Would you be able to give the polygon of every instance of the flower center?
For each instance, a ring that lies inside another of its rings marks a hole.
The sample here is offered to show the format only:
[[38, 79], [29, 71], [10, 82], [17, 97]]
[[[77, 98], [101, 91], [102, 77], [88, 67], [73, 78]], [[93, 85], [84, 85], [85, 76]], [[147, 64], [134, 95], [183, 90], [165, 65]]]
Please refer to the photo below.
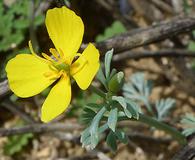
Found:
[[[42, 55], [46, 60], [50, 62], [49, 66], [51, 70], [52, 71], [44, 73], [44, 76], [50, 79], [56, 79], [61, 77], [62, 76], [70, 75], [70, 65], [67, 64], [64, 60], [64, 55], [62, 51], [61, 50], [59, 54], [56, 49], [50, 48], [50, 51], [52, 55], [51, 57], [48, 55], [44, 53], [42, 53]], [[30, 40], [29, 43], [29, 47], [32, 54], [38, 58], [42, 60], [44, 60], [41, 57], [37, 56], [33, 49], [31, 42]]]
[[70, 66], [67, 64], [63, 62], [63, 63], [58, 64], [60, 63], [53, 63], [54, 67], [59, 71], [63, 70], [64, 71], [67, 73], [71, 72], [70, 71]]
[[65, 62], [63, 57], [63, 53], [58, 53], [56, 49], [50, 48], [50, 51], [52, 55], [52, 57], [51, 57], [44, 53], [42, 53], [42, 56], [46, 59], [51, 62], [54, 67], [59, 71], [64, 71], [68, 73], [69, 73], [70, 69], [70, 65], [69, 65]]

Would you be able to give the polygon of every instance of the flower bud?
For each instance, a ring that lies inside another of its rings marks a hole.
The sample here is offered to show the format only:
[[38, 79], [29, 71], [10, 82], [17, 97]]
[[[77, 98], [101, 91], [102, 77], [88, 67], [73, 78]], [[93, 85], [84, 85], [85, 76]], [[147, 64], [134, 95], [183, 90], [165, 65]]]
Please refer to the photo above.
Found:
[[118, 73], [114, 75], [111, 79], [108, 84], [109, 91], [114, 92], [112, 93], [117, 93], [121, 88], [123, 84], [124, 80], [124, 73], [122, 72], [118, 72]]

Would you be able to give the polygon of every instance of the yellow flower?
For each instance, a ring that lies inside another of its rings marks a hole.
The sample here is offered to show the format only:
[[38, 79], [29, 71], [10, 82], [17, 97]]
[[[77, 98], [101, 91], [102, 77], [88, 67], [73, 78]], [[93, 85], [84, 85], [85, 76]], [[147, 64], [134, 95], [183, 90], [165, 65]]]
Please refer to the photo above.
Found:
[[[17, 96], [25, 98], [26, 97], [30, 97], [40, 93], [49, 86], [55, 82], [55, 84], [51, 90], [42, 107], [41, 112], [41, 121], [47, 122], [53, 119], [66, 110], [70, 102], [71, 98], [71, 86], [70, 77], [74, 78], [80, 88], [84, 90], [88, 88], [92, 80], [97, 72], [99, 68], [99, 53], [93, 44], [89, 44], [82, 54], [77, 53], [78, 50], [81, 44], [84, 31], [84, 26], [81, 18], [72, 11], [65, 7], [61, 8], [56, 8], [48, 10], [45, 23], [50, 37], [54, 44], [56, 49], [52, 48], [51, 47], [50, 51], [53, 56], [52, 58], [44, 53], [42, 54], [44, 58], [37, 56], [33, 50], [30, 42], [29, 45], [32, 54], [19, 54], [14, 58], [9, 61], [6, 67], [7, 76], [9, 81], [9, 85], [11, 89]], [[78, 57], [74, 62], [72, 61]]]

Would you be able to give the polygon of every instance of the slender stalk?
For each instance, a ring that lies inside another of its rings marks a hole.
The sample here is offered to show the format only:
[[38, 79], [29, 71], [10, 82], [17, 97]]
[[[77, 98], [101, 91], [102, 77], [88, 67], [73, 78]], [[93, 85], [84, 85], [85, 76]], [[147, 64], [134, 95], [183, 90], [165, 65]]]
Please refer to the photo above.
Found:
[[151, 117], [147, 116], [143, 114], [139, 114], [139, 118], [138, 120], [133, 118], [129, 119], [128, 117], [124, 116], [123, 116], [119, 118], [118, 117], [119, 121], [126, 120], [130, 120], [139, 121], [148, 125], [152, 127], [154, 127], [160, 130], [162, 130], [169, 134], [176, 140], [181, 144], [184, 145], [187, 143], [185, 136], [181, 134], [178, 130], [162, 122], [158, 121], [155, 119]]
[[184, 135], [183, 135], [176, 129], [164, 123], [160, 122], [155, 119], [145, 115], [141, 114], [140, 115], [138, 121], [148, 124], [148, 125], [164, 131], [169, 134], [181, 144], [183, 145], [187, 143], [187, 142]]
[[149, 100], [148, 101], [148, 97], [145, 97], [143, 100], [144, 103], [148, 111], [151, 115], [154, 115], [154, 113], [152, 109], [152, 105], [151, 107]]
[[90, 90], [94, 92], [98, 95], [105, 99], [106, 98], [106, 94], [102, 91], [96, 87], [95, 87], [91, 85], [90, 88]]

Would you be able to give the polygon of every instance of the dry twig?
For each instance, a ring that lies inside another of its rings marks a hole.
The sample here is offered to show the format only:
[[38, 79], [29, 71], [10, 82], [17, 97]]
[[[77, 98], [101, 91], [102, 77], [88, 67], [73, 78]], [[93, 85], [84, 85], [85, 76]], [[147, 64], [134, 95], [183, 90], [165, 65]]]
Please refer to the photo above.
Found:
[[168, 50], [152, 51], [147, 50], [141, 51], [135, 51], [137, 52], [133, 51], [132, 52], [130, 51], [126, 51], [119, 54], [114, 55], [113, 60], [114, 61], [119, 61], [131, 59], [135, 59], [150, 58], [154, 58], [171, 57], [175, 58], [186, 57], [195, 57], [195, 52], [194, 52], [187, 50], [174, 49], [170, 49]]
[[125, 51], [134, 48], [146, 45], [160, 41], [165, 39], [170, 38], [179, 34], [191, 31], [191, 30], [195, 29], [195, 17], [185, 16], [183, 17], [177, 17], [168, 22], [162, 22], [160, 23], [146, 28], [136, 29], [120, 35], [109, 39], [102, 42], [96, 43], [97, 48], [103, 53], [104, 53], [112, 48], [116, 49], [115, 50], [115, 53]]
[[2, 102], [3, 107], [4, 107], [10, 111], [14, 114], [18, 115], [26, 122], [31, 124], [36, 122], [35, 121], [29, 114], [28, 114], [23, 110], [20, 108], [15, 104], [11, 101], [7, 99]]
[[173, 160], [194, 160], [195, 158], [195, 137], [193, 137], [188, 143], [185, 147], [184, 147], [177, 153], [175, 155], [172, 159]]
[[46, 124], [32, 124], [21, 127], [17, 127], [8, 129], [0, 128], [0, 136], [9, 136], [18, 134], [31, 133], [41, 133], [55, 131], [64, 131], [71, 132], [69, 131], [79, 130], [83, 128], [80, 125], [71, 123], [67, 124], [61, 123], [48, 123]]

